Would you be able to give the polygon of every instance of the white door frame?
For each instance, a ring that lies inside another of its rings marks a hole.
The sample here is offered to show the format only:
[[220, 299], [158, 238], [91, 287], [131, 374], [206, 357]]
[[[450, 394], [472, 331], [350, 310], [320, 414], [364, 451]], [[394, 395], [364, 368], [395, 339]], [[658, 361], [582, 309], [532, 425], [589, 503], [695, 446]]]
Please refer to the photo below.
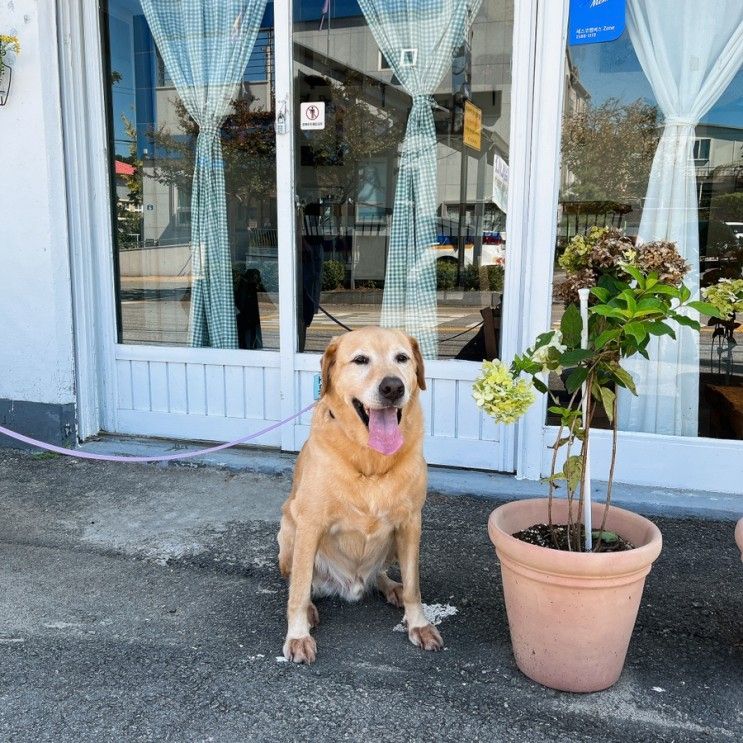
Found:
[[[276, 125], [276, 162], [277, 208], [278, 214], [289, 215], [284, 219], [278, 219], [279, 307], [280, 318], [281, 402], [282, 419], [294, 414], [300, 406], [296, 376], [297, 322], [297, 277], [295, 199], [293, 72], [292, 3], [274, 0], [275, 93], [277, 117], [283, 113], [286, 123], [282, 133]], [[283, 450], [295, 451], [295, 422], [281, 428], [281, 446]], [[290, 184], [290, 188], [281, 188], [278, 184]]]
[[[526, 199], [528, 204], [527, 231], [524, 237], [524, 256], [519, 290], [523, 299], [520, 345], [518, 352], [526, 348], [537, 335], [550, 327], [552, 308], [552, 280], [554, 247], [557, 228], [557, 204], [559, 185], [560, 145], [565, 53], [569, 0], [537, 0], [534, 75], [534, 99], [539, 105], [530, 119], [533, 155], [530, 159], [530, 186]], [[540, 397], [517, 425], [517, 477], [537, 480], [542, 474], [542, 449], [545, 438], [546, 398]]]
[[[537, 0], [515, 0], [514, 5], [509, 162], [510, 177], [507, 220], [508, 250], [505, 277], [501, 346], [501, 356], [510, 360], [519, 347], [522, 335], [519, 320], [524, 311], [521, 273], [528, 243], [529, 221], [533, 217], [529, 199], [533, 101], [534, 97], [533, 71], [537, 22]], [[451, 359], [426, 361], [426, 373], [429, 389], [421, 397], [427, 424], [425, 450], [428, 463], [447, 464], [507, 472], [515, 471], [515, 427], [495, 424], [477, 411], [470, 393], [471, 384], [479, 373], [480, 364]], [[295, 409], [312, 402], [313, 376], [319, 372], [320, 355], [313, 353], [293, 353], [292, 366], [295, 373]], [[276, 91], [288, 95], [288, 120], [292, 123], [292, 63], [286, 68], [282, 61], [281, 70], [277, 60]], [[293, 428], [293, 443], [282, 442], [283, 447], [298, 451], [308, 436], [311, 414], [305, 414]], [[288, 282], [290, 270], [296, 272], [295, 241], [280, 246], [280, 262], [284, 263]], [[282, 337], [282, 382], [287, 368], [285, 349], [296, 347], [296, 332], [293, 324]], [[293, 155], [294, 132], [277, 141], [282, 163], [289, 163]], [[291, 314], [282, 307], [282, 325], [294, 318], [296, 291], [284, 299], [291, 307]], [[287, 27], [291, 43], [291, 13], [287, 8], [283, 13], [282, 34]], [[294, 182], [294, 171], [284, 170], [279, 173], [280, 182]], [[283, 49], [278, 40], [279, 16], [277, 12], [277, 50]], [[293, 212], [293, 203], [285, 206]], [[443, 388], [443, 394], [438, 394], [437, 387]]]
[[57, 0], [54, 6], [57, 16], [58, 43], [64, 148], [69, 247], [71, 264], [78, 431], [78, 438], [85, 439], [103, 430], [116, 430], [116, 402], [114, 357], [110, 350], [116, 339], [116, 319], [112, 249], [112, 218], [106, 113], [98, 3], [85, 0]]

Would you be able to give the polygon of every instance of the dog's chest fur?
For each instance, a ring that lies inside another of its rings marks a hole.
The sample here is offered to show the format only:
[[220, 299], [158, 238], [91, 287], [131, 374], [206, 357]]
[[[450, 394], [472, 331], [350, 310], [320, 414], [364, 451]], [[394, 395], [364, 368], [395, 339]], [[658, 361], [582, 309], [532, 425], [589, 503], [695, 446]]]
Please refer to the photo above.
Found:
[[392, 478], [367, 477], [362, 493], [364, 497], [353, 502], [339, 497], [329, 527], [320, 543], [315, 562], [315, 573], [313, 587], [317, 595], [337, 594], [349, 600], [358, 600], [395, 555], [394, 532], [396, 527], [409, 517], [409, 498], [396, 498], [391, 488]]

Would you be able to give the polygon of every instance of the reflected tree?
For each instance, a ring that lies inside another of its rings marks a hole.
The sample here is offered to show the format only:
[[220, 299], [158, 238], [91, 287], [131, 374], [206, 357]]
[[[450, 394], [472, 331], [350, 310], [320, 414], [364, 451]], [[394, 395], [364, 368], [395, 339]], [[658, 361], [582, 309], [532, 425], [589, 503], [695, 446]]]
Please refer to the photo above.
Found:
[[659, 139], [658, 116], [657, 108], [639, 99], [629, 104], [622, 104], [619, 100], [612, 98], [597, 106], [591, 105], [566, 117], [563, 124], [562, 147], [563, 169], [570, 175], [561, 195], [562, 200], [595, 201], [638, 202], [645, 194], [653, 159]]
[[[273, 111], [251, 110], [254, 98], [246, 97], [232, 100], [232, 112], [227, 118], [222, 128], [222, 145], [225, 174], [225, 188], [228, 200], [233, 199], [239, 203], [251, 207], [266, 201], [275, 194], [275, 144]], [[179, 98], [172, 103], [179, 126], [174, 130], [165, 124], [150, 131], [149, 138], [157, 155], [151, 175], [164, 185], [174, 185], [186, 193], [190, 193], [194, 168], [195, 142], [199, 129]]]

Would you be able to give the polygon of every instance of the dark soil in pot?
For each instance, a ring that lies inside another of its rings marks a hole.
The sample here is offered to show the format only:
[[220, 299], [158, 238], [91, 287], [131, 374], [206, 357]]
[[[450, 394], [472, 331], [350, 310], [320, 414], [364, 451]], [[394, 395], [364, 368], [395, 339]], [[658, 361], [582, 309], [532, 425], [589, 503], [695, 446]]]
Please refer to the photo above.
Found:
[[[537, 546], [564, 551], [569, 551], [568, 543], [568, 525], [553, 525], [538, 523], [511, 535], [520, 540]], [[599, 530], [593, 530], [594, 552], [618, 552], [635, 549], [634, 545], [614, 532], [604, 531], [599, 542]], [[585, 528], [580, 524], [580, 537], [578, 541], [581, 546], [581, 550], [576, 550], [575, 526], [572, 527], [572, 540], [573, 547], [570, 551], [583, 551]]]

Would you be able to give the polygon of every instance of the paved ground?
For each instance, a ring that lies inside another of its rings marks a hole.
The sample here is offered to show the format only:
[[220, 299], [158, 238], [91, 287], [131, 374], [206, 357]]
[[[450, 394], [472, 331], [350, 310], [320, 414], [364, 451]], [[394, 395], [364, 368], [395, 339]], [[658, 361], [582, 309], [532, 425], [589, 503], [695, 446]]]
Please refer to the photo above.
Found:
[[649, 578], [625, 672], [614, 689], [591, 696], [568, 695], [544, 689], [524, 678], [512, 662], [497, 565], [484, 528], [493, 501], [432, 494], [426, 507], [422, 568], [423, 601], [457, 608], [440, 626], [447, 649], [438, 655], [420, 652], [395, 630], [401, 613], [373, 598], [356, 605], [320, 602], [319, 659], [310, 669], [280, 662], [286, 592], [274, 565], [278, 509], [289, 488], [289, 477], [204, 467], [104, 465], [0, 451], [0, 741], [260, 741], [325, 740], [648, 741], [735, 741], [743, 739], [743, 567], [733, 542], [733, 522], [657, 518], [665, 537], [665, 550]]

